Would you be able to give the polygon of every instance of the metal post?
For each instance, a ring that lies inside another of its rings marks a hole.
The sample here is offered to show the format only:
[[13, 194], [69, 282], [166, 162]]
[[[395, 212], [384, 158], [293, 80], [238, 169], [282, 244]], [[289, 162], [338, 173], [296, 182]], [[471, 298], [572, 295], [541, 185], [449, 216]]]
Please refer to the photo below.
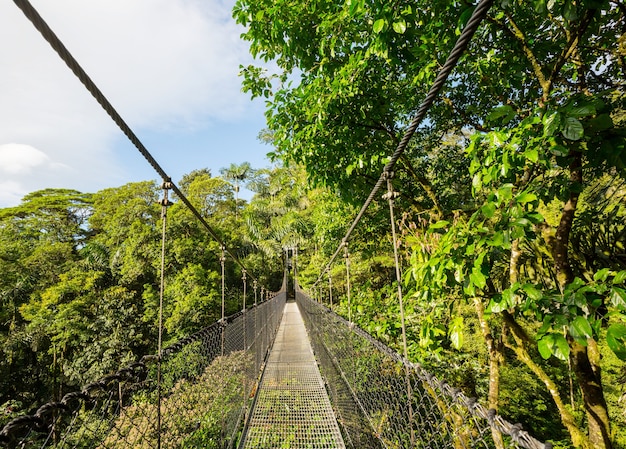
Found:
[[256, 278], [253, 282], [254, 298], [254, 305], [256, 308], [257, 304], [257, 288], [258, 286]]
[[406, 331], [401, 279], [396, 230], [394, 210], [394, 198], [398, 195], [393, 189], [392, 180], [394, 172], [385, 172], [385, 176], [387, 181], [388, 192], [382, 197], [388, 200], [390, 215], [395, 266], [401, 324], [405, 372], [407, 387], [407, 395], [409, 418], [409, 422], [411, 423], [410, 434], [411, 447], [415, 447], [415, 435], [413, 425], [412, 389], [408, 364], [408, 353]]
[[220, 262], [221, 266], [221, 294], [222, 292], [221, 303], [221, 355], [223, 356], [225, 352], [225, 329], [226, 325], [225, 318], [225, 247], [222, 245], [221, 252]]
[[161, 449], [161, 425], [162, 417], [161, 413], [162, 393], [161, 377], [162, 351], [163, 317], [163, 303], [165, 278], [164, 274], [165, 268], [165, 252], [166, 234], [167, 208], [170, 204], [168, 198], [168, 191], [172, 186], [171, 182], [166, 181], [162, 183], [163, 194], [163, 198], [160, 202], [161, 206], [162, 233], [161, 258], [160, 288], [159, 295], [159, 311], [158, 347], [157, 370], [157, 448]]
[[246, 270], [244, 269], [242, 274], [243, 290], [243, 307], [242, 311], [243, 315], [242, 319], [244, 324], [243, 333], [244, 342], [243, 349], [247, 350], [247, 331], [246, 308], [246, 301], [247, 285]]
[[348, 321], [352, 324], [351, 300], [350, 277], [350, 262], [348, 244], [344, 239], [343, 244], [344, 250], [344, 254], [346, 269], [346, 285], [347, 291], [348, 313]]
[[330, 268], [329, 269], [328, 275], [329, 287], [329, 297], [330, 307], [332, 310], [333, 306], [332, 285], [332, 278]]

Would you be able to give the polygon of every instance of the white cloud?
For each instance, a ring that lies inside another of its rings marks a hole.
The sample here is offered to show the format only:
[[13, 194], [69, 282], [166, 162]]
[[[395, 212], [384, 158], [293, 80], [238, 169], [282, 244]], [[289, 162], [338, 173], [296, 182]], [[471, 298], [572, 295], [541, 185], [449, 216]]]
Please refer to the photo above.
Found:
[[29, 145], [17, 144], [5, 144], [0, 146], [0, 173], [9, 174], [23, 174], [30, 173], [34, 167], [40, 166], [49, 163], [50, 161], [47, 155], [41, 151]]
[[23, 186], [18, 183], [14, 181], [4, 181], [0, 183], [0, 204], [9, 205], [17, 205], [21, 199], [28, 193], [29, 193], [27, 189], [26, 191]]
[[[250, 63], [246, 44], [238, 39], [242, 31], [231, 18], [232, 0], [43, 0], [31, 0], [34, 6], [130, 126], [138, 133], [162, 133], [172, 129], [198, 130], [223, 121], [238, 121], [249, 111], [248, 97], [240, 92], [239, 65]], [[89, 191], [127, 181], [135, 169], [121, 166], [123, 157], [115, 149], [124, 138], [110, 119], [15, 5], [11, 2], [0, 2], [0, 145], [4, 148], [0, 161], [4, 184], [26, 192], [47, 187], [65, 187]], [[29, 150], [18, 156], [5, 154], [11, 142], [18, 142]], [[15, 203], [0, 195], [0, 207]]]

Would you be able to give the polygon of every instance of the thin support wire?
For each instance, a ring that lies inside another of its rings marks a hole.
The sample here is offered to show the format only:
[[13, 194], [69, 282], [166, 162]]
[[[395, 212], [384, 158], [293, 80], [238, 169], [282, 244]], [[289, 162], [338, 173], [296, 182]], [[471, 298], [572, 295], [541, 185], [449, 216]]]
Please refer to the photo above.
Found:
[[246, 315], [246, 301], [247, 287], [247, 283], [246, 270], [243, 270], [242, 276], [243, 288], [243, 307], [242, 309], [244, 326], [243, 327], [243, 338], [244, 344], [243, 346], [244, 350], [247, 350], [247, 321], [245, 317]]
[[348, 321], [352, 324], [352, 318], [351, 295], [350, 272], [350, 262], [348, 244], [345, 240], [343, 243], [345, 263], [346, 269], [346, 280], [348, 311]]
[[163, 322], [163, 304], [165, 280], [165, 259], [167, 208], [169, 206], [168, 191], [171, 187], [171, 183], [166, 181], [162, 183], [163, 194], [163, 198], [160, 202], [162, 209], [161, 213], [162, 227], [161, 264], [159, 300], [158, 336], [157, 382], [157, 448], [161, 449], [161, 422], [162, 418], [161, 413], [162, 391], [161, 378], [162, 346]]
[[298, 262], [297, 258], [298, 254], [298, 248], [297, 245], [294, 249], [294, 261], [293, 276], [294, 284], [297, 283], [297, 272]]
[[225, 329], [226, 325], [225, 318], [225, 259], [225, 247], [222, 245], [221, 252], [220, 262], [221, 266], [221, 354], [223, 357], [225, 350]]
[[352, 362], [352, 381], [356, 384], [357, 369], [355, 353], [355, 347], [357, 342], [354, 336], [353, 329], [354, 331], [354, 324], [352, 321], [351, 290], [350, 275], [350, 255], [347, 240], [342, 242], [343, 245], [346, 270], [346, 283], [347, 303], [348, 309], [349, 337], [349, 341], [348, 345], [351, 352], [350, 358]]
[[[404, 358], [408, 361], [408, 353], [405, 318], [402, 289], [400, 268], [394, 209], [394, 199], [399, 193], [394, 192], [392, 182], [393, 172], [385, 172], [385, 176], [387, 181], [387, 193], [382, 197], [388, 199], [393, 246], [396, 279], [397, 283], [398, 297], [400, 311], [403, 351]], [[411, 446], [415, 447], [415, 435], [413, 427], [413, 414], [412, 399], [413, 395], [410, 378], [410, 373], [408, 364], [404, 363], [407, 388], [407, 402], [409, 415]]]
[[330, 307], [331, 309], [333, 308], [333, 304], [332, 285], [332, 277], [330, 269], [329, 270], [328, 274], [329, 288], [329, 297]]

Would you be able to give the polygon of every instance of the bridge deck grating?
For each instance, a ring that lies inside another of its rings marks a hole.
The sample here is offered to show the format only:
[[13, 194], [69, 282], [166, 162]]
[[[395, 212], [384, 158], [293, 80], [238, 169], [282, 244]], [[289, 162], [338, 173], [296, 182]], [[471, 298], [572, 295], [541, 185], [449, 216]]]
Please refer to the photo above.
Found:
[[301, 315], [296, 303], [287, 303], [281, 324], [268, 360], [250, 421], [245, 435], [244, 448], [335, 449], [343, 449], [345, 446], [312, 350]]

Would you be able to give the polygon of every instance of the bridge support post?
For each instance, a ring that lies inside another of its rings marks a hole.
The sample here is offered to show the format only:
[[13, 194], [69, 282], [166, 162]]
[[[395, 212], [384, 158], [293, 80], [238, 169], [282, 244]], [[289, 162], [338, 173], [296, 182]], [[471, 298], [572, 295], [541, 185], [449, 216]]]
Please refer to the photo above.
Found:
[[401, 321], [403, 348], [405, 374], [407, 386], [407, 404], [409, 415], [411, 448], [415, 446], [415, 435], [413, 427], [413, 411], [412, 400], [413, 396], [408, 363], [408, 355], [406, 331], [402, 290], [400, 266], [399, 261], [395, 220], [394, 207], [394, 199], [399, 193], [394, 192], [392, 182], [393, 172], [384, 171], [384, 177], [386, 177], [388, 192], [382, 197], [388, 200], [390, 215], [390, 222], [391, 226], [394, 257], [396, 278]]
[[329, 299], [330, 307], [332, 310], [333, 306], [332, 285], [332, 277], [330, 269], [330, 266], [329, 269], [328, 275], [329, 287]]
[[221, 356], [224, 356], [225, 350], [225, 325], [226, 327], [225, 318], [225, 247], [222, 245], [221, 252], [220, 262], [221, 266]]
[[170, 204], [168, 197], [168, 190], [172, 188], [172, 184], [168, 179], [162, 183], [163, 195], [163, 199], [159, 202], [162, 206], [161, 211], [162, 231], [160, 277], [159, 304], [158, 323], [158, 347], [157, 370], [157, 421], [156, 425], [157, 429], [157, 449], [161, 449], [161, 424], [162, 418], [161, 413], [162, 391], [161, 379], [162, 349], [163, 311], [163, 304], [165, 277], [164, 275], [165, 265], [166, 221], [167, 223], [167, 208]]

